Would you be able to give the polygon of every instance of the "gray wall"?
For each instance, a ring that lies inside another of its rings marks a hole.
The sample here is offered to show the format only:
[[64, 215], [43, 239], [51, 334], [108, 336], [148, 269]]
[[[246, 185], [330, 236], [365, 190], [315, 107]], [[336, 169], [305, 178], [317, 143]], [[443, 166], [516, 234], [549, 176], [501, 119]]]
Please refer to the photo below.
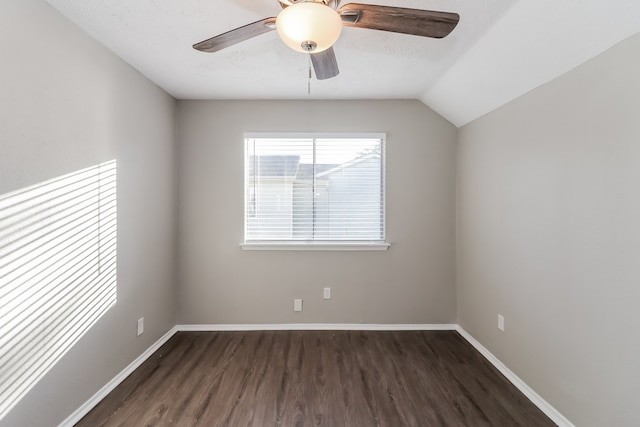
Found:
[[[293, 323], [451, 323], [456, 321], [455, 296], [455, 127], [417, 101], [179, 101], [177, 110], [179, 190], [179, 322], [208, 324]], [[387, 238], [393, 244], [387, 252], [315, 252], [243, 251], [239, 245], [243, 238], [243, 131], [387, 132]], [[304, 298], [304, 312], [294, 314], [292, 299]], [[322, 300], [322, 289], [325, 285], [333, 287], [333, 300]]]
[[[41, 0], [3, 1], [0, 7], [0, 170], [0, 195], [68, 173], [114, 159], [118, 169], [118, 264], [117, 303], [55, 366], [0, 423], [4, 426], [53, 426], [62, 421], [173, 326], [175, 322], [175, 212], [174, 123], [175, 101], [129, 66], [84, 34]], [[145, 316], [146, 331], [140, 338], [136, 337], [136, 319]]]
[[[461, 128], [458, 158], [458, 307], [459, 323], [551, 404], [578, 426], [637, 426], [640, 416], [638, 384], [640, 377], [640, 341], [637, 337], [640, 324], [640, 128], [640, 35], [637, 35], [554, 81]], [[497, 313], [505, 315], [505, 333], [497, 331]]]

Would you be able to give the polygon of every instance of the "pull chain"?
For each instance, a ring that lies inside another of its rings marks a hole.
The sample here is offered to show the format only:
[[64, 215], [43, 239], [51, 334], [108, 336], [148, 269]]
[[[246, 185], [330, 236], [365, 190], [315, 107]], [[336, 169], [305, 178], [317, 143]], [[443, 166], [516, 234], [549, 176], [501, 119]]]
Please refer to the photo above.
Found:
[[311, 91], [311, 81], [312, 73], [311, 54], [309, 54], [308, 63], [308, 95], [310, 95]]
[[309, 53], [308, 62], [308, 95], [310, 95], [311, 91], [311, 79], [312, 73], [311, 69], [312, 65], [311, 53], [317, 48], [317, 44], [313, 41], [309, 40], [310, 41], [304, 41], [301, 45], [304, 51], [308, 52]]

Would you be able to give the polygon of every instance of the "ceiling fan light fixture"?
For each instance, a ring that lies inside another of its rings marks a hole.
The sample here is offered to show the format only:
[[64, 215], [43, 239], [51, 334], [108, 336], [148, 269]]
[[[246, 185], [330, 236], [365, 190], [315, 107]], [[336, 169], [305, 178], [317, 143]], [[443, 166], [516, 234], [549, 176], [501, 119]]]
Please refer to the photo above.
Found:
[[340, 35], [342, 28], [342, 21], [338, 13], [332, 8], [324, 4], [312, 2], [302, 2], [287, 7], [281, 11], [276, 20], [276, 28], [279, 35], [285, 44], [294, 50], [305, 53], [318, 53], [332, 47]]

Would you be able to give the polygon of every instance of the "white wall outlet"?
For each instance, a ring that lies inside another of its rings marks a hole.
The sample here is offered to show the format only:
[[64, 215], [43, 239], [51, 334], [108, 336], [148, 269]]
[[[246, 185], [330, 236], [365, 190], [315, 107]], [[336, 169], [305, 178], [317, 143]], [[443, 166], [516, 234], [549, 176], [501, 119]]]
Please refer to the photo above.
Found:
[[303, 300], [301, 299], [294, 299], [294, 312], [299, 312], [303, 311]]
[[504, 331], [505, 326], [504, 323], [504, 318], [502, 315], [498, 314], [498, 329], [502, 331]]
[[139, 318], [137, 322], [137, 336], [139, 336], [143, 334], [144, 330], [144, 317], [140, 318]]
[[331, 299], [331, 288], [329, 287], [325, 287], [324, 290], [323, 295], [324, 299]]

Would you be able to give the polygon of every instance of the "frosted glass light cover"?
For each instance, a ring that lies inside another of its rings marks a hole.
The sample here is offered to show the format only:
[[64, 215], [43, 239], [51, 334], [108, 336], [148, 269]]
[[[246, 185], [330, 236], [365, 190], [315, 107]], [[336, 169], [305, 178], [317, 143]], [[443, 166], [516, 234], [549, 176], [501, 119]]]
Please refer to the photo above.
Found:
[[278, 34], [285, 44], [294, 50], [305, 53], [309, 52], [302, 45], [306, 42], [314, 42], [317, 46], [311, 53], [316, 53], [321, 52], [329, 48], [337, 41], [342, 29], [342, 21], [338, 13], [330, 7], [323, 4], [308, 2], [304, 2], [295, 4], [284, 9], [280, 12], [276, 20], [276, 26]]

